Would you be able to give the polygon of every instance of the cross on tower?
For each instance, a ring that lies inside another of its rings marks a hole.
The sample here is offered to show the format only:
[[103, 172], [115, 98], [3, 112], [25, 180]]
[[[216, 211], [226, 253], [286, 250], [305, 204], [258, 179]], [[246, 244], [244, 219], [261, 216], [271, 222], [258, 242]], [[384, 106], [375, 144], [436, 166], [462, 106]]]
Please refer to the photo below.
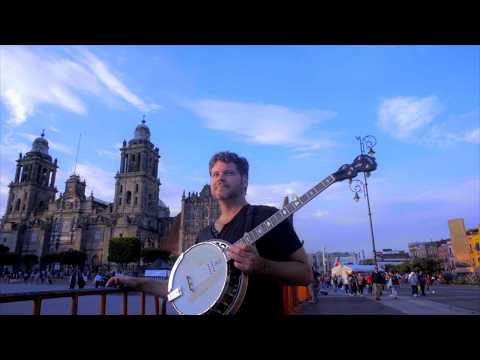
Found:
[[146, 120], [145, 122], [145, 115], [143, 115], [142, 124], [145, 124]]

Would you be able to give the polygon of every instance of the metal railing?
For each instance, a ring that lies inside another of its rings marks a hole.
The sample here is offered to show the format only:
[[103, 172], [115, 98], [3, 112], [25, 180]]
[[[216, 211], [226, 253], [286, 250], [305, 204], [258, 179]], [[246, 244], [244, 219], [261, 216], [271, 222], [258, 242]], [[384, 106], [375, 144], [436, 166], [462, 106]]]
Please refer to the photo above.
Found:
[[[32, 315], [41, 315], [42, 301], [46, 299], [67, 298], [71, 298], [71, 315], [78, 315], [78, 301], [79, 297], [96, 295], [100, 296], [100, 315], [107, 315], [107, 295], [116, 294], [123, 294], [123, 315], [128, 315], [128, 294], [141, 292], [140, 311], [140, 315], [145, 315], [146, 305], [146, 292], [140, 291], [130, 288], [124, 288], [85, 289], [46, 291], [15, 293], [0, 294], [0, 304], [7, 303], [29, 301], [33, 301], [33, 310]], [[154, 295], [153, 297], [156, 315], [166, 315], [166, 299]]]

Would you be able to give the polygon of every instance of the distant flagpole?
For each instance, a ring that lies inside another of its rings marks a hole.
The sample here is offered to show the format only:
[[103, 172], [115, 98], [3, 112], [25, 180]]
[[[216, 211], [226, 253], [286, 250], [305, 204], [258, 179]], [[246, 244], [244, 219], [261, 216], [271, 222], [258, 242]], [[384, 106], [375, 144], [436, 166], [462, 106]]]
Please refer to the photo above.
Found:
[[81, 134], [80, 134], [77, 146], [76, 156], [75, 161], [74, 174], [76, 174], [77, 165], [79, 152], [81, 138]]

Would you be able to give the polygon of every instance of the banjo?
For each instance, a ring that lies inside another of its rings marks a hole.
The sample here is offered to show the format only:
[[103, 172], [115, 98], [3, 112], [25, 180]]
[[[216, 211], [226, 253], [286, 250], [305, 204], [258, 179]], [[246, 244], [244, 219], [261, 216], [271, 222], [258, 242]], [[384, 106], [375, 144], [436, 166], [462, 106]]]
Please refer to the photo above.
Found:
[[[224, 315], [235, 314], [241, 306], [247, 290], [248, 282], [248, 275], [235, 268], [227, 252], [231, 244], [220, 239], [213, 239], [192, 246], [182, 253], [175, 262], [168, 280], [168, 291], [167, 300], [172, 303], [175, 310], [181, 315], [219, 314]], [[358, 173], [375, 171], [377, 164], [374, 158], [363, 154], [356, 157], [352, 164], [344, 164], [338, 170], [327, 177], [300, 197], [295, 199], [236, 241], [251, 245], [334, 183], [347, 179], [352, 180]]]

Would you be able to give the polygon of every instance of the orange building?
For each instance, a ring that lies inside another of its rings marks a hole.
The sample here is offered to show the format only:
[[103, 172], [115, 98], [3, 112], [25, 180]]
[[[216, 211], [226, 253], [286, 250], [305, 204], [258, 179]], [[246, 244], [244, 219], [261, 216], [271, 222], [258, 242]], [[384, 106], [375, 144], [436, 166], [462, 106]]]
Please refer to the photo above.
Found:
[[477, 271], [479, 270], [480, 258], [478, 231], [480, 229], [477, 229], [466, 231], [463, 219], [450, 219], [448, 222], [451, 238], [451, 242], [453, 257], [454, 258], [455, 272], [460, 273], [465, 273]]

